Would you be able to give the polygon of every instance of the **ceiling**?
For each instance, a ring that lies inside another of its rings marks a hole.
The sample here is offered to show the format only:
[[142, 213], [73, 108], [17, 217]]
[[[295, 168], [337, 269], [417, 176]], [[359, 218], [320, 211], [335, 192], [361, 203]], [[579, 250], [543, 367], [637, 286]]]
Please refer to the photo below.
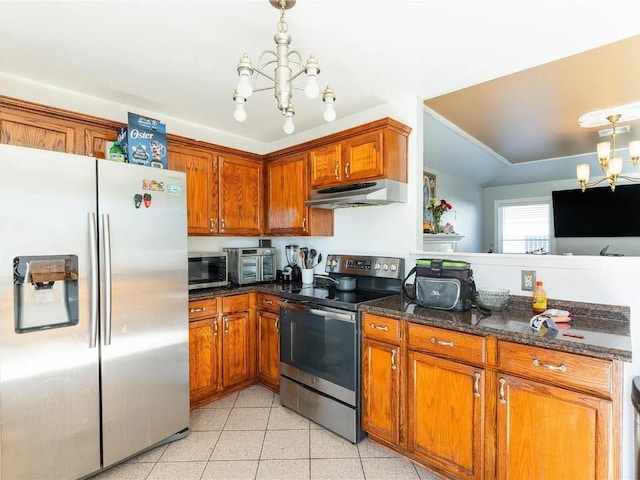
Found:
[[[596, 143], [610, 138], [599, 138], [598, 131], [609, 128], [605, 126], [583, 128], [578, 125], [578, 117], [583, 113], [640, 101], [640, 62], [636, 61], [640, 51], [640, 35], [584, 52], [426, 100], [426, 106], [508, 162], [514, 164], [595, 153]], [[627, 121], [623, 115], [617, 125], [629, 125], [632, 131], [617, 135], [617, 146], [625, 149], [630, 140], [640, 140], [640, 118]], [[601, 118], [606, 123], [606, 113]]]
[[[341, 118], [387, 103], [408, 94], [433, 101], [436, 111], [451, 102], [455, 122], [467, 129], [466, 120], [475, 119], [499, 132], [497, 139], [489, 127], [478, 131], [477, 137], [513, 163], [560, 153], [563, 139], [552, 153], [517, 153], [517, 146], [550, 143], [544, 133], [547, 126], [557, 131], [576, 119], [575, 112], [565, 111], [557, 90], [544, 85], [543, 77], [523, 94], [517, 88], [492, 99], [487, 92], [494, 91], [490, 80], [518, 84], [533, 71], [519, 72], [639, 34], [636, 0], [591, 1], [433, 0], [301, 0], [285, 14], [293, 45], [305, 59], [313, 52], [320, 63], [320, 87], [330, 84], [336, 93], [336, 112]], [[214, 131], [266, 145], [283, 139], [282, 119], [269, 92], [255, 93], [246, 104], [248, 119], [243, 123], [234, 122], [232, 95], [237, 82], [236, 65], [242, 54], [247, 52], [255, 65], [262, 50], [272, 49], [279, 13], [266, 0], [0, 1], [0, 94], [7, 94], [8, 85], [22, 84], [76, 92], [166, 120], [169, 132], [174, 118]], [[572, 92], [586, 84], [593, 85], [594, 100], [579, 111], [611, 104], [606, 94], [620, 90], [619, 80], [637, 81], [639, 65], [624, 54], [625, 70], [616, 78], [598, 63], [581, 68], [579, 81], [560, 78]], [[298, 91], [294, 97], [296, 134], [322, 125], [322, 100], [308, 100]], [[514, 126], [524, 123], [533, 142]], [[473, 88], [483, 89], [479, 99]], [[529, 113], [544, 106], [542, 113]], [[48, 95], [53, 105], [56, 95]]]

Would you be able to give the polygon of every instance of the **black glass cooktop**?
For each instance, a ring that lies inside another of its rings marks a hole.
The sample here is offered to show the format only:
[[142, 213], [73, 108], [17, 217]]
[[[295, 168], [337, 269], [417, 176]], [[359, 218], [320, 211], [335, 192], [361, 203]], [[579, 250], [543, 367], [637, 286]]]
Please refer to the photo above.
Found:
[[284, 288], [280, 295], [284, 298], [300, 301], [304, 301], [324, 306], [328, 306], [348, 310], [357, 310], [357, 304], [398, 293], [388, 291], [384, 292], [378, 291], [361, 290], [347, 291], [339, 291], [332, 287], [302, 286], [292, 286]]

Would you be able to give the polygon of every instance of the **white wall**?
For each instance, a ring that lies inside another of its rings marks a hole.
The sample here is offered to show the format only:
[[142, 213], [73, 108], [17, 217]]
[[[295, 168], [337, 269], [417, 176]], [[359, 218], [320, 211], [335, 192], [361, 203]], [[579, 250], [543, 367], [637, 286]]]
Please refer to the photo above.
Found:
[[457, 245], [458, 252], [482, 252], [482, 193], [482, 188], [452, 175], [424, 167], [428, 172], [436, 174], [436, 198], [445, 200], [454, 207], [442, 216], [442, 224], [451, 223], [456, 233], [464, 236]]
[[[422, 240], [423, 109], [421, 99], [411, 96], [352, 117], [341, 119], [329, 127], [325, 126], [305, 135], [322, 135], [353, 126], [386, 116], [390, 116], [410, 126], [413, 130], [409, 138], [409, 177], [408, 200], [406, 204], [336, 210], [335, 219], [335, 237], [287, 238], [273, 239], [282, 255], [282, 246], [290, 242], [316, 248], [325, 255], [329, 253], [359, 253], [382, 254], [404, 257], [408, 267], [419, 257], [432, 256], [419, 250]], [[549, 298], [631, 306], [632, 331], [636, 337], [633, 344], [634, 352], [640, 352], [640, 342], [636, 318], [640, 309], [640, 298], [637, 294], [637, 274], [640, 270], [640, 258], [614, 257], [512, 256], [511, 255], [470, 254], [446, 254], [460, 257], [472, 263], [476, 280], [479, 286], [500, 286], [510, 288], [513, 294], [525, 294], [519, 291], [520, 269], [536, 270], [538, 278], [543, 279]], [[2, 94], [120, 121], [125, 118], [128, 107], [31, 83], [17, 85], [12, 80], [12, 85], [2, 84]], [[633, 436], [633, 411], [630, 401], [631, 376], [640, 374], [640, 361], [636, 353], [633, 363], [625, 364], [623, 437], [624, 445], [624, 479], [634, 479]], [[260, 153], [276, 150], [287, 145], [253, 145], [233, 139], [226, 142], [222, 134], [184, 123], [176, 124], [171, 132]], [[257, 245], [257, 238], [190, 237], [189, 246], [191, 250], [211, 249], [215, 250], [224, 246]], [[306, 136], [295, 136], [289, 140], [292, 144], [303, 142]], [[166, 119], [162, 112], [139, 112]], [[439, 190], [439, 195], [447, 192]]]

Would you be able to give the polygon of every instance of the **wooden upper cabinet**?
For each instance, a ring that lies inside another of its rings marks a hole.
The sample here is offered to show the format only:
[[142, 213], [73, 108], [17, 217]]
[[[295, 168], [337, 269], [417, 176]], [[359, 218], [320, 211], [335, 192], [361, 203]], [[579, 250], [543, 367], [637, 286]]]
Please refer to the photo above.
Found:
[[331, 185], [342, 182], [342, 143], [336, 143], [314, 149], [309, 152], [311, 171], [311, 179], [310, 183], [311, 187], [318, 187], [326, 185]]
[[311, 167], [310, 184], [312, 188], [316, 188], [387, 178], [407, 183], [407, 149], [409, 128], [391, 119], [384, 119], [346, 132], [341, 140], [314, 148], [310, 152], [310, 161]]
[[0, 109], [0, 143], [12, 145], [69, 153], [84, 154], [83, 144], [76, 144], [78, 138], [77, 131], [78, 124], [27, 112], [14, 113], [4, 109]]
[[349, 182], [382, 177], [384, 173], [382, 154], [383, 136], [383, 132], [374, 132], [367, 134], [358, 136], [344, 142], [343, 174], [346, 181]]
[[308, 162], [306, 153], [270, 161], [267, 165], [266, 180], [267, 209], [266, 222], [266, 233], [270, 235], [288, 234], [293, 235], [313, 235], [317, 236], [333, 234], [333, 211], [325, 209], [314, 209], [306, 207], [305, 202], [308, 198], [309, 186]]
[[84, 151], [85, 155], [92, 156], [101, 159], [106, 159], [106, 142], [117, 140], [117, 132], [115, 128], [85, 127], [84, 130]]
[[169, 169], [186, 172], [187, 204], [187, 212], [188, 234], [193, 235], [208, 235], [217, 233], [218, 223], [218, 177], [217, 156], [205, 150], [179, 145], [174, 145], [170, 143], [168, 147], [168, 165]]
[[263, 199], [262, 176], [262, 162], [231, 156], [219, 156], [219, 233], [231, 235], [260, 235], [262, 227], [262, 203]]

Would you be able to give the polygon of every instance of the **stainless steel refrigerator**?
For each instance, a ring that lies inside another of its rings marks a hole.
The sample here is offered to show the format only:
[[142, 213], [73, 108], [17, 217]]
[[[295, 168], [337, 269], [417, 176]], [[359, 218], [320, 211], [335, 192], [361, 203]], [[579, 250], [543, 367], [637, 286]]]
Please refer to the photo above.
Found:
[[0, 479], [76, 479], [113, 465], [153, 445], [188, 435], [189, 414], [187, 242], [185, 177], [184, 173], [99, 160], [90, 157], [4, 145], [0, 145]]

